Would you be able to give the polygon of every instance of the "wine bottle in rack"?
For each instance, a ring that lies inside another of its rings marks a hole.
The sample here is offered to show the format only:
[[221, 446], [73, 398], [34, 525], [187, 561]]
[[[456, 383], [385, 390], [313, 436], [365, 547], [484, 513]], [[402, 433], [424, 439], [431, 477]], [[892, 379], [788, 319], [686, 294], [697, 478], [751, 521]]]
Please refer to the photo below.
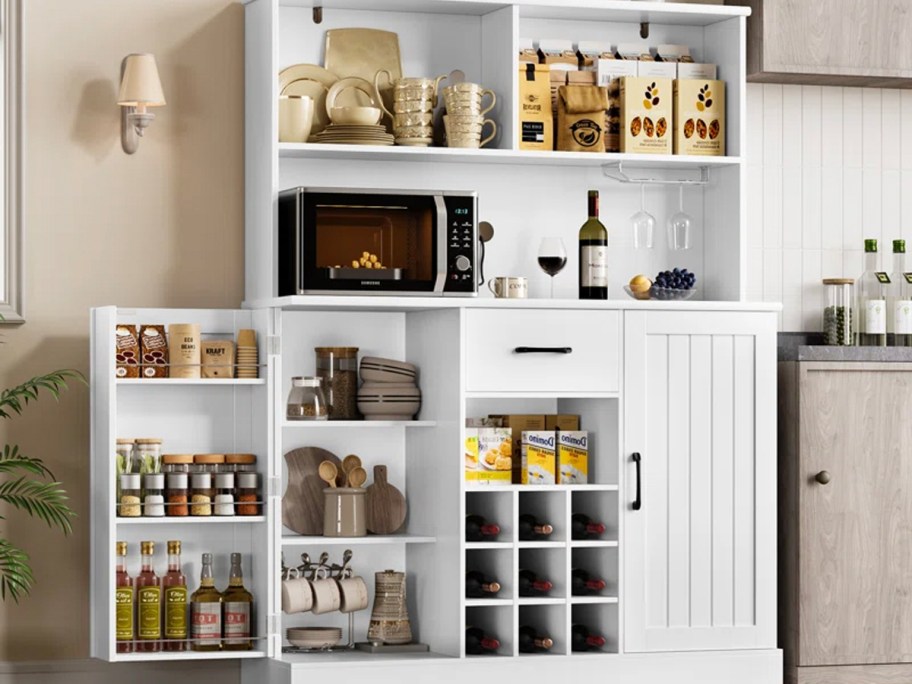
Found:
[[467, 598], [490, 598], [495, 597], [502, 587], [497, 581], [477, 571], [470, 571], [466, 573], [465, 589]]
[[553, 588], [553, 583], [546, 579], [539, 577], [534, 571], [522, 568], [519, 572], [519, 580], [518, 587], [519, 595], [525, 597], [546, 596]]
[[534, 516], [530, 514], [524, 514], [519, 516], [519, 539], [524, 541], [537, 540], [547, 540], [553, 532], [553, 526], [549, 524], [539, 520]]
[[589, 516], [580, 513], [572, 514], [571, 525], [572, 540], [587, 540], [598, 539], [606, 532], [607, 528], [604, 524], [593, 520]]
[[585, 570], [576, 568], [572, 570], [571, 577], [571, 591], [573, 596], [581, 596], [598, 594], [606, 588], [607, 584], [604, 580], [594, 576]]
[[546, 635], [541, 633], [533, 627], [526, 625], [519, 627], [519, 651], [525, 653], [539, 653], [549, 651], [553, 646], [553, 640]]
[[579, 652], [595, 650], [601, 649], [606, 643], [605, 637], [592, 632], [588, 627], [578, 624], [573, 624], [571, 632], [571, 647], [572, 651]]
[[487, 521], [483, 516], [477, 515], [466, 515], [466, 542], [473, 542], [496, 541], [501, 529], [499, 525]]
[[465, 639], [465, 650], [467, 655], [479, 655], [496, 653], [499, 649], [501, 644], [498, 639], [485, 633], [485, 631], [479, 628], [470, 626], [466, 628]]

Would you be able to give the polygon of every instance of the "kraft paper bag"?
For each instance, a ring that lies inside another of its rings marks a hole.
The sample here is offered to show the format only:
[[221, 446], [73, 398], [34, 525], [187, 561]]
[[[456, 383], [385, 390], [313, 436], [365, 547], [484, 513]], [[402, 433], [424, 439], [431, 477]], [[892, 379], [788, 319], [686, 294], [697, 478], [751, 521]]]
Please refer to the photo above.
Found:
[[557, 149], [563, 151], [592, 152], [605, 152], [606, 112], [608, 105], [607, 88], [587, 85], [567, 85], [559, 87], [558, 98], [558, 142]]

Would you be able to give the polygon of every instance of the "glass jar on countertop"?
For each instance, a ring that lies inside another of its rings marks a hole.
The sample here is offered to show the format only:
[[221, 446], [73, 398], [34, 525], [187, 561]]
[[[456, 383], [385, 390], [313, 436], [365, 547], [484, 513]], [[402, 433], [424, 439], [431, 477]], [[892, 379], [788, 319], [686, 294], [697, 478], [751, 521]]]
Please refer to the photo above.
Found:
[[296, 377], [291, 378], [292, 386], [288, 397], [286, 415], [287, 419], [292, 421], [305, 420], [327, 420], [329, 416], [329, 406], [323, 388], [323, 378], [310, 376]]
[[854, 280], [849, 278], [831, 278], [822, 280], [825, 290], [825, 306], [823, 314], [823, 328], [825, 344], [840, 346], [852, 346], [854, 342], [854, 324], [853, 315], [854, 293]]

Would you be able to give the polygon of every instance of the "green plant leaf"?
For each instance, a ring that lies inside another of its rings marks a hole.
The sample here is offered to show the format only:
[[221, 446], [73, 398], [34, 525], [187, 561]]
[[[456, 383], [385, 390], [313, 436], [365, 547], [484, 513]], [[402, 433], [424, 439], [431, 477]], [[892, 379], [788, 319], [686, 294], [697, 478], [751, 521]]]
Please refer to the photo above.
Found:
[[28, 594], [34, 581], [32, 570], [29, 564], [29, 558], [26, 553], [12, 544], [6, 539], [0, 538], [0, 598], [4, 599], [8, 596], [18, 603], [19, 598]]
[[67, 380], [69, 379], [78, 381], [87, 384], [84, 375], [78, 371], [70, 369], [63, 369], [41, 376], [35, 377], [16, 387], [4, 390], [0, 395], [0, 418], [11, 418], [13, 413], [20, 414], [30, 401], [37, 400], [39, 395], [39, 390], [43, 389], [52, 395], [57, 400], [64, 389], [68, 389]]
[[45, 476], [53, 479], [53, 475], [44, 463], [40, 459], [27, 457], [20, 453], [18, 445], [12, 445], [6, 444], [0, 454], [0, 473], [12, 472], [16, 470], [23, 470], [36, 475]]
[[0, 501], [5, 501], [17, 508], [43, 520], [51, 527], [55, 526], [61, 529], [65, 534], [69, 534], [72, 530], [70, 519], [76, 515], [67, 505], [68, 498], [58, 482], [43, 483], [21, 477], [17, 479], [0, 483]]

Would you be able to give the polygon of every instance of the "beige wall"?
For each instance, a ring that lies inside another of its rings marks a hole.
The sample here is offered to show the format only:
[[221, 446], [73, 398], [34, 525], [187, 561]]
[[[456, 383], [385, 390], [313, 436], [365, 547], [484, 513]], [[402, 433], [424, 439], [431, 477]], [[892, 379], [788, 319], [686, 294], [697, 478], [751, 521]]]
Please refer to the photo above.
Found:
[[[27, 117], [25, 153], [26, 325], [2, 332], [4, 344], [0, 348], [0, 387], [7, 387], [41, 372], [69, 366], [88, 373], [88, 309], [95, 305], [220, 307], [239, 305], [243, 292], [243, 7], [230, 0], [25, 0]], [[49, 397], [27, 410], [25, 417], [0, 425], [5, 440], [18, 442], [26, 454], [44, 457], [70, 493], [78, 517], [73, 535], [67, 539], [16, 512], [0, 528], [32, 555], [38, 586], [22, 605], [0, 604], [0, 660], [70, 659], [88, 656], [89, 601], [89, 396], [86, 387], [76, 387], [57, 404]], [[126, 156], [119, 147], [119, 111], [115, 104], [120, 61], [128, 52], [152, 51], [157, 57], [168, 106], [157, 111], [157, 118], [135, 156]]]

